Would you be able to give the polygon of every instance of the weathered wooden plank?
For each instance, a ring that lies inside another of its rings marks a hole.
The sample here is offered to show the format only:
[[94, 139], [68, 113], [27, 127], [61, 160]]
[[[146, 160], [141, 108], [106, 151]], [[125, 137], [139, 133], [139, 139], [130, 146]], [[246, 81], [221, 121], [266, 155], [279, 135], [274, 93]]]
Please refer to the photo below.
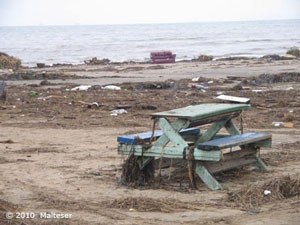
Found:
[[225, 119], [220, 121], [218, 121], [214, 122], [205, 133], [201, 135], [195, 143], [195, 147], [196, 146], [200, 143], [208, 141], [212, 139], [224, 126], [231, 117], [230, 116]]
[[225, 125], [225, 129], [227, 130], [229, 134], [233, 135], [237, 135], [241, 134], [241, 133], [234, 123], [233, 124], [232, 120], [229, 120]]
[[202, 164], [197, 163], [195, 171], [196, 173], [200, 178], [206, 185], [209, 189], [214, 190], [218, 190], [222, 189], [222, 187], [218, 182], [209, 172], [206, 168], [207, 167], [200, 165]]
[[234, 112], [243, 110], [248, 109], [252, 106], [245, 104], [220, 104], [212, 103], [210, 104], [203, 104], [199, 105], [189, 106], [182, 108], [172, 110], [163, 112], [160, 112], [152, 114], [153, 119], [154, 118], [161, 117], [174, 117], [188, 119], [186, 120], [193, 121], [200, 120], [211, 117], [226, 113]]
[[[146, 132], [133, 134], [120, 136], [117, 139], [118, 142], [132, 144], [137, 144], [137, 143], [136, 139], [138, 138], [140, 140], [146, 141], [150, 140], [152, 134], [151, 130], [150, 132]], [[186, 129], [183, 129], [178, 133], [183, 136], [188, 135], [196, 135], [200, 133], [200, 129], [198, 128], [190, 128]], [[163, 131], [161, 130], [156, 130], [153, 136], [154, 140], [159, 137], [163, 134]]]
[[264, 163], [260, 158], [261, 157], [256, 156], [256, 160], [257, 160], [254, 165], [258, 168], [263, 171], [268, 171], [268, 169], [266, 165]]
[[257, 142], [264, 140], [271, 139], [271, 135], [263, 133], [245, 133], [247, 134], [236, 135], [223, 138], [216, 139], [209, 141], [201, 143], [197, 146], [198, 149], [207, 150], [221, 150], [221, 149], [233, 147], [238, 146], [245, 145]]
[[253, 156], [247, 156], [245, 157], [232, 159], [224, 161], [216, 162], [206, 162], [202, 164], [202, 165], [206, 167], [209, 172], [213, 174], [221, 171], [224, 171], [242, 166], [252, 164], [257, 162], [257, 161], [256, 157], [252, 155]]
[[241, 103], [249, 103], [250, 101], [250, 99], [249, 98], [239, 97], [232, 96], [226, 95], [220, 95], [215, 98], [217, 99], [227, 101]]
[[237, 111], [237, 112], [224, 113], [224, 114], [213, 116], [208, 118], [195, 121], [191, 122], [190, 126], [188, 127], [192, 127], [199, 126], [211, 123], [218, 121], [223, 120], [229, 117], [234, 118], [240, 115], [241, 111]]
[[185, 141], [172, 126], [165, 118], [160, 118], [158, 122], [158, 123], [160, 127], [163, 131], [163, 133], [167, 136], [174, 146], [181, 147], [183, 149], [187, 147], [188, 145]]
[[[165, 146], [167, 147], [159, 146], [152, 146], [152, 148], [143, 151], [143, 154], [142, 151], [142, 145], [131, 145], [119, 143], [118, 147], [118, 151], [119, 153], [124, 155], [128, 155], [133, 153], [135, 156], [154, 157], [161, 157], [162, 155], [162, 151], [164, 151], [163, 153], [163, 157], [166, 158], [174, 158], [183, 159], [185, 154], [187, 157], [189, 150], [187, 149], [184, 155], [184, 149], [183, 149], [179, 147], [175, 147]], [[194, 153], [194, 160], [215, 161], [219, 161], [221, 158], [221, 151], [209, 151], [195, 150]]]
[[[177, 132], [188, 127], [190, 123], [188, 123], [190, 122], [183, 119], [178, 119], [171, 124], [175, 131], [177, 131]], [[164, 146], [168, 144], [170, 140], [166, 135], [167, 134], [164, 134], [158, 138], [154, 144], [154, 146], [160, 146], [160, 147]]]

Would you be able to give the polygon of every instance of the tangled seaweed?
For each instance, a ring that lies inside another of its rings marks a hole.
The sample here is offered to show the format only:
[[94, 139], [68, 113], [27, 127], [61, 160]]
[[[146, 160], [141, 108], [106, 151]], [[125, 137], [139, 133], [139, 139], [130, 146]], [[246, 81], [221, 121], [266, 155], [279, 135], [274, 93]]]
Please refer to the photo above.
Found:
[[[300, 177], [296, 178], [292, 178], [289, 176], [284, 176], [279, 178], [274, 179], [261, 185], [250, 185], [246, 187], [239, 191], [231, 193], [228, 193], [229, 201], [233, 202], [236, 206], [246, 208], [251, 208], [260, 206], [264, 204], [297, 196], [300, 196]], [[271, 193], [267, 195], [264, 194], [265, 189], [271, 191]]]

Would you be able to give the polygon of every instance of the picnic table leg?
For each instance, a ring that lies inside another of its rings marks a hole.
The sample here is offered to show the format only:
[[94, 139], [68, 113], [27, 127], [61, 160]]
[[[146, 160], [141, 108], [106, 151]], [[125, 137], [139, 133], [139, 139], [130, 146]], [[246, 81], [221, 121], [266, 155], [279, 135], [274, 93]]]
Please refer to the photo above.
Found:
[[[159, 124], [160, 128], [164, 131], [163, 135], [157, 139], [153, 146], [164, 146], [168, 144], [171, 141], [176, 142], [172, 144], [176, 144], [178, 146], [182, 146], [182, 148], [186, 147], [187, 145], [184, 140], [177, 132], [188, 127], [189, 123], [189, 121], [181, 119], [179, 119], [175, 121], [171, 124], [165, 119], [164, 118], [160, 118], [159, 120]], [[155, 157], [146, 157], [142, 160], [141, 156], [138, 160], [139, 167], [141, 170], [151, 162], [154, 158]]]
[[209, 172], [206, 168], [206, 167], [197, 163], [195, 171], [196, 173], [200, 178], [206, 185], [210, 190], [218, 190], [222, 189], [222, 187], [219, 183]]
[[263, 171], [268, 171], [268, 169], [266, 165], [264, 163], [260, 158], [260, 157], [256, 155], [257, 156], [255, 156], [257, 161], [254, 163], [254, 167], [255, 166], [259, 169]]
[[224, 126], [227, 122], [227, 121], [231, 119], [231, 117], [228, 117], [220, 121], [214, 122], [208, 129], [205, 133], [201, 135], [195, 143], [195, 147], [196, 146], [200, 143], [211, 140]]

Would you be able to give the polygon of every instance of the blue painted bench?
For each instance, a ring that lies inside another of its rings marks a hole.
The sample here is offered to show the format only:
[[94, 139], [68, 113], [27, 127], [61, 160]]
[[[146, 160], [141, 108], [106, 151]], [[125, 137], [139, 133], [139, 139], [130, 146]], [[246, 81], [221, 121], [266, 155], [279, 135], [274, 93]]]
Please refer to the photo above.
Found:
[[[118, 137], [117, 140], [119, 143], [128, 144], [137, 144], [137, 139], [139, 140], [146, 141], [150, 140], [151, 136], [152, 136], [152, 132], [150, 131], [151, 132], [146, 132], [134, 134], [127, 135], [121, 136]], [[198, 128], [190, 128], [186, 129], [183, 129], [178, 133], [183, 136], [186, 135], [197, 135], [200, 133], [200, 129]], [[154, 133], [153, 138], [155, 138], [155, 139], [161, 136], [164, 133], [160, 130], [156, 130]]]
[[271, 140], [271, 136], [270, 134], [262, 133], [244, 133], [246, 134], [235, 135], [216, 139], [201, 143], [197, 146], [198, 149], [205, 150], [220, 150], [237, 146], [241, 146], [250, 144], [255, 143], [253, 144], [258, 143], [264, 141]]

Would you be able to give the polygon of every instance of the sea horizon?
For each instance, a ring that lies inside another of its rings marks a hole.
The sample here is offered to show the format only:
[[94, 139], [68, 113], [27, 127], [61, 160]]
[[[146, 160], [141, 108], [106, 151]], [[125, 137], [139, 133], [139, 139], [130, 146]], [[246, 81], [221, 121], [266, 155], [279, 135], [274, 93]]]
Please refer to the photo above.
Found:
[[176, 60], [189, 60], [197, 57], [202, 54], [211, 55], [216, 57], [235, 56], [246, 56], [259, 57], [268, 54], [275, 54], [284, 55], [289, 48], [300, 46], [300, 19], [286, 19], [284, 20], [268, 20], [209, 22], [160, 23], [134, 24], [64, 25], [20, 26], [0, 26], [0, 51], [18, 57], [22, 60], [23, 64], [31, 66], [37, 63], [44, 63], [48, 64], [63, 63], [81, 64], [85, 60], [93, 57], [102, 58], [107, 58], [113, 61], [144, 61], [148, 60], [151, 51], [171, 50], [177, 56]]

